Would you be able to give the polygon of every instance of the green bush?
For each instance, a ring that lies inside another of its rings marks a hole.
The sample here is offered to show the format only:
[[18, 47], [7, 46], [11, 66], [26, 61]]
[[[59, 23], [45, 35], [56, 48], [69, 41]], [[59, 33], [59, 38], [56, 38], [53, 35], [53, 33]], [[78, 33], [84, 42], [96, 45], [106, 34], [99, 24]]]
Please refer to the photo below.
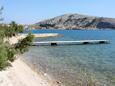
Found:
[[6, 38], [9, 38], [16, 35], [21, 32], [23, 32], [23, 26], [19, 25], [18, 25], [14, 22], [13, 21], [10, 25], [10, 26], [0, 24], [0, 70], [2, 70], [9, 66], [10, 64], [10, 62], [12, 62], [16, 59], [15, 55], [18, 54], [24, 53], [24, 52], [28, 50], [28, 48], [31, 44], [34, 37], [32, 34], [27, 34], [29, 35], [25, 38], [19, 41], [20, 42], [14, 45], [10, 45], [10, 43], [6, 42], [4, 42], [5, 37]]
[[0, 43], [1, 44], [0, 47], [0, 70], [5, 69], [8, 65], [10, 63], [8, 63], [7, 50], [6, 45], [5, 45], [2, 43]]
[[4, 34], [6, 37], [10, 37], [14, 36], [19, 33], [22, 33], [23, 31], [23, 26], [21, 25], [17, 25], [14, 21], [10, 23], [10, 26], [4, 26]]
[[23, 31], [23, 26], [22, 25], [18, 25], [17, 31], [18, 33], [22, 33]]
[[5, 28], [7, 27], [0, 25], [0, 38], [2, 41], [5, 36]]
[[8, 60], [12, 62], [16, 59], [15, 54], [16, 54], [16, 50], [13, 48], [8, 48], [7, 50], [7, 54]]
[[16, 33], [20, 33], [23, 32], [23, 26], [21, 25], [17, 25], [13, 20], [10, 24], [10, 26]]
[[34, 37], [30, 32], [27, 37], [19, 41], [20, 42], [15, 45], [15, 49], [21, 53], [23, 53], [27, 51], [29, 46], [31, 45]]

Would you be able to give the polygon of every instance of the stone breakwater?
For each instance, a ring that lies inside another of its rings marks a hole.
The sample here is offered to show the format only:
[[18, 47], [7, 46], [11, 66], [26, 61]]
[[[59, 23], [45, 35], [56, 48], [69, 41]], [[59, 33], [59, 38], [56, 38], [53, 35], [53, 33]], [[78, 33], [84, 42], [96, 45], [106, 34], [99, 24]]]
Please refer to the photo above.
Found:
[[[56, 33], [43, 33], [41, 34], [33, 34], [35, 38], [44, 38], [51, 37], [55, 37], [62, 36], [60, 34]], [[25, 38], [28, 34], [20, 34], [21, 39], [22, 38]]]
[[[42, 34], [33, 34], [35, 38], [45, 38], [52, 37], [56, 37], [63, 36], [57, 33], [44, 33]], [[9, 39], [9, 43], [11, 44], [15, 44], [20, 40], [26, 37], [28, 34], [20, 34], [18, 35], [13, 37]], [[8, 39], [5, 39], [6, 42]]]

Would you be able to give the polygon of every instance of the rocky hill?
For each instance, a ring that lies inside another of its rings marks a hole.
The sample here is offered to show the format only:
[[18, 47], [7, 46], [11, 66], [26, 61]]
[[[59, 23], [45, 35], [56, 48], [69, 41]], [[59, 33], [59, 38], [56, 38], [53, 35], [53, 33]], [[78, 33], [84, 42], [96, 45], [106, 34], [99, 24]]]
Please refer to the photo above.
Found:
[[33, 25], [38, 29], [115, 29], [115, 19], [113, 18], [97, 17], [84, 15], [76, 14], [66, 14], [64, 15], [63, 15], [50, 19], [39, 22]]

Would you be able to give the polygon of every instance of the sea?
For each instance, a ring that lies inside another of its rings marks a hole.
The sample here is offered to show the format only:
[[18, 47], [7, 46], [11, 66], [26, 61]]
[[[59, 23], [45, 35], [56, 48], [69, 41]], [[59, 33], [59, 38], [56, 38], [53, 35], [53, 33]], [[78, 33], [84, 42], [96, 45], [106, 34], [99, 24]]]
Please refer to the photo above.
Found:
[[[35, 65], [35, 68], [43, 72], [56, 80], [59, 85], [60, 86], [115, 86], [115, 30], [31, 30], [29, 32], [38, 34], [41, 33], [58, 33], [64, 36], [59, 37], [41, 38], [35, 38], [34, 41], [53, 41], [57, 40], [62, 41], [67, 41], [86, 40], [110, 40], [110, 44], [96, 44], [90, 45], [92, 44], [82, 45], [69, 45], [49, 46], [31, 46], [28, 52], [27, 52], [23, 55], [26, 60], [33, 65]], [[29, 33], [26, 30], [24, 33]]]

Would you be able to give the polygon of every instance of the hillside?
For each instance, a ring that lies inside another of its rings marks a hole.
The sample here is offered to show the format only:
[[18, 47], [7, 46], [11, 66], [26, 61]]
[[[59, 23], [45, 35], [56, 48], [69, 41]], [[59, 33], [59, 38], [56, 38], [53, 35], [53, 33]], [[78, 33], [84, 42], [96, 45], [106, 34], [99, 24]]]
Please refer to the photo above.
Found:
[[38, 29], [115, 29], [115, 19], [113, 18], [97, 17], [84, 15], [76, 14], [64, 14], [66, 15], [57, 16], [59, 17], [54, 17], [54, 18], [42, 21], [35, 24], [33, 25]]

